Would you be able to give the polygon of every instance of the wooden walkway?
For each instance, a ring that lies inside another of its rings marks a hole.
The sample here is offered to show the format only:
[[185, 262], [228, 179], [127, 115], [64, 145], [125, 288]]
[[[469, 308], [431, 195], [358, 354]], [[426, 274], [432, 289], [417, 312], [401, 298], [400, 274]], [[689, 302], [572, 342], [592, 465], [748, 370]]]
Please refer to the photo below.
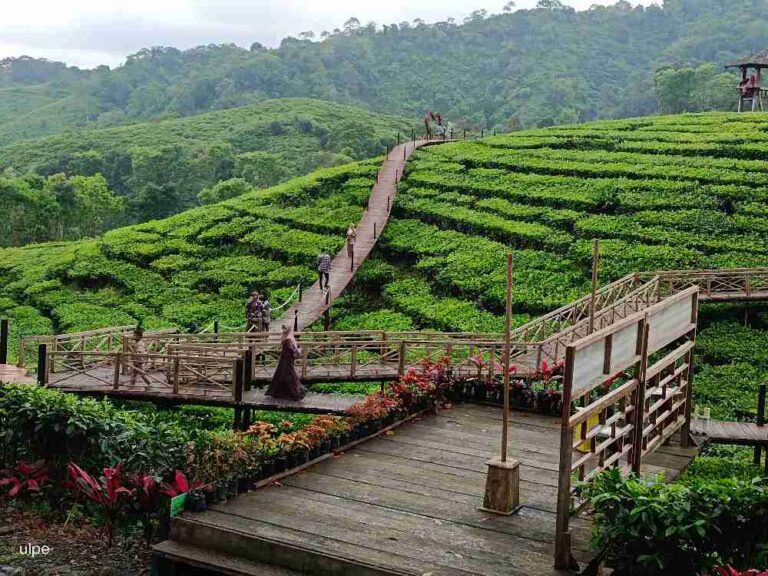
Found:
[[0, 383], [22, 383], [31, 384], [35, 383], [35, 379], [29, 376], [26, 370], [12, 365], [0, 364]]
[[[511, 456], [521, 461], [521, 511], [510, 517], [497, 516], [481, 510], [487, 461], [497, 454], [501, 428], [501, 409], [492, 407], [465, 404], [407, 423], [394, 431], [367, 442], [338, 457], [325, 460], [270, 487], [243, 495], [204, 513], [173, 519], [171, 539], [154, 548], [159, 556], [229, 574], [257, 574], [248, 568], [250, 562], [264, 562], [311, 575], [430, 575], [462, 576], [477, 575], [533, 576], [559, 574], [553, 566], [560, 432], [560, 419], [525, 413], [513, 413], [511, 420]], [[647, 458], [647, 471], [675, 478], [690, 461], [695, 451], [666, 446]], [[582, 564], [591, 561], [590, 524], [579, 517], [573, 523], [573, 553]], [[220, 566], [218, 558], [225, 558], [228, 564]]]
[[[280, 319], [284, 322], [295, 322], [299, 331], [309, 326], [321, 317], [330, 304], [339, 297], [352, 279], [356, 271], [369, 255], [388, 221], [396, 193], [397, 183], [402, 176], [407, 159], [417, 149], [427, 145], [443, 143], [437, 140], [416, 140], [395, 146], [385, 159], [378, 173], [377, 182], [373, 187], [368, 203], [368, 207], [357, 226], [357, 234], [354, 250], [354, 262], [348, 257], [346, 244], [333, 258], [330, 274], [330, 293], [321, 290], [318, 281], [303, 293], [302, 300], [286, 311]], [[272, 329], [279, 334], [281, 322], [272, 322]]]
[[[139, 377], [132, 383], [130, 374], [120, 375], [119, 385], [116, 389], [113, 383], [114, 369], [108, 366], [89, 369], [73, 375], [71, 372], [51, 373], [49, 378], [48, 386], [62, 391], [88, 396], [166, 402], [173, 404], [193, 404], [217, 406], [235, 406], [233, 391], [223, 384], [217, 387], [210, 384], [201, 384], [183, 387], [175, 394], [171, 385], [164, 382], [166, 375], [164, 371], [152, 371], [148, 373], [150, 377], [149, 384]], [[364, 396], [315, 393], [309, 391], [302, 401], [294, 401], [277, 399], [264, 395], [264, 389], [244, 390], [240, 407], [247, 408], [293, 412], [345, 415], [351, 406], [365, 399]]]
[[722, 444], [762, 446], [768, 446], [768, 426], [759, 426], [754, 423], [746, 423], [729, 421], [707, 420], [698, 419], [691, 422], [691, 433], [707, 442]]

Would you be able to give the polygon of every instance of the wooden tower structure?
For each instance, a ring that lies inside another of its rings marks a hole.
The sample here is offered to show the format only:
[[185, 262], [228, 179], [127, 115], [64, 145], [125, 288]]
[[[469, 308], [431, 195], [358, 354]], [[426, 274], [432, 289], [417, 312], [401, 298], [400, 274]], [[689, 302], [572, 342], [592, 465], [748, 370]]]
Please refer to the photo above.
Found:
[[759, 52], [754, 53], [747, 57], [737, 62], [727, 65], [726, 68], [739, 68], [741, 71], [741, 79], [738, 86], [739, 94], [738, 112], [749, 111], [765, 111], [768, 107], [768, 88], [764, 87], [761, 82], [761, 73], [763, 69], [768, 68], [768, 48]]

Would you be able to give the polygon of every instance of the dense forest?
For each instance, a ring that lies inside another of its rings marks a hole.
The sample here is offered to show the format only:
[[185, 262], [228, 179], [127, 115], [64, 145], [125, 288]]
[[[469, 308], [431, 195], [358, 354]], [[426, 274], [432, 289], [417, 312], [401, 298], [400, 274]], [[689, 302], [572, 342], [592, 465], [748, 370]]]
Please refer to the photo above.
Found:
[[432, 24], [419, 21], [380, 25], [349, 19], [340, 30], [285, 38], [278, 48], [269, 49], [256, 42], [248, 49], [232, 45], [207, 45], [183, 51], [169, 47], [150, 47], [128, 57], [124, 65], [112, 70], [105, 66], [87, 71], [48, 61], [23, 58], [0, 60], [0, 144], [57, 132], [76, 126], [106, 126], [243, 106], [271, 98], [308, 97], [366, 106], [375, 111], [413, 115], [437, 108], [457, 122], [490, 129], [542, 126], [601, 118], [645, 115], [657, 112], [698, 111], [735, 106], [734, 89], [720, 65], [764, 46], [768, 32], [768, 3], [764, 0], [665, 0], [659, 5], [634, 7], [626, 1], [578, 12], [555, 0], [540, 0], [536, 9], [516, 11], [511, 1], [503, 14], [472, 13], [462, 24], [449, 20]]
[[116, 225], [153, 219], [174, 214], [196, 205], [219, 201], [311, 172], [317, 168], [337, 165], [381, 154], [386, 146], [395, 142], [398, 132], [409, 135], [416, 122], [369, 112], [358, 108], [316, 100], [280, 99], [236, 109], [206, 113], [187, 118], [76, 132], [19, 142], [0, 148], [0, 246], [13, 246], [49, 240], [75, 239], [94, 235]]

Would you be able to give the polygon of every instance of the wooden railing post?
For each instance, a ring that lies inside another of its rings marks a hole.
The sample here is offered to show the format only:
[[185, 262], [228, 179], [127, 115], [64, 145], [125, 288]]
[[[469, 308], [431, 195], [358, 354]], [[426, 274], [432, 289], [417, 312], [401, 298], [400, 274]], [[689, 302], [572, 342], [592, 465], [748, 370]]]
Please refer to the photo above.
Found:
[[0, 364], [7, 364], [8, 356], [9, 319], [2, 319], [0, 322]]
[[120, 381], [120, 372], [122, 361], [122, 353], [118, 351], [115, 357], [113, 380], [113, 390], [116, 391], [119, 389]]
[[172, 378], [173, 394], [178, 396], [179, 392], [180, 367], [180, 358], [176, 355], [173, 362], [173, 373]]
[[[766, 392], [766, 384], [764, 383], [759, 386], [758, 396], [757, 419], [757, 426], [762, 428], [765, 424]], [[757, 445], [754, 450], [754, 463], [756, 466], [760, 466], [762, 447], [763, 446]]]
[[555, 551], [555, 569], [566, 570], [571, 566], [571, 537], [569, 525], [570, 520], [571, 498], [570, 494], [573, 450], [573, 431], [570, 424], [575, 349], [569, 346], [566, 350], [566, 359], [562, 393], [561, 434], [557, 504]]
[[398, 370], [398, 375], [402, 376], [405, 372], [406, 354], [406, 342], [401, 340], [399, 347]]
[[250, 390], [253, 376], [254, 356], [255, 356], [254, 351], [255, 353], [254, 347], [249, 346], [245, 353], [244, 364], [244, 390]]
[[351, 359], [350, 374], [351, 378], [355, 378], [356, 374], [357, 360], [357, 344], [353, 343], [351, 347]]
[[19, 344], [18, 359], [17, 365], [20, 369], [25, 367], [26, 339], [22, 337]]
[[233, 425], [233, 430], [240, 430], [242, 426], [242, 408], [240, 405], [242, 401], [244, 374], [244, 366], [245, 362], [242, 357], [236, 360], [234, 364], [234, 382], [233, 399], [235, 403]]
[[48, 360], [47, 344], [39, 344], [38, 349], [37, 379], [38, 384], [45, 386], [48, 381], [48, 368], [47, 364]]
[[633, 443], [631, 461], [632, 470], [635, 474], [640, 475], [641, 471], [643, 444], [643, 432], [645, 419], [646, 385], [646, 374], [648, 359], [648, 347], [649, 327], [644, 319], [639, 325], [639, 332], [638, 336], [637, 349], [640, 359], [636, 367], [634, 376], [637, 380], [637, 387], [635, 395], [634, 426], [632, 442]]

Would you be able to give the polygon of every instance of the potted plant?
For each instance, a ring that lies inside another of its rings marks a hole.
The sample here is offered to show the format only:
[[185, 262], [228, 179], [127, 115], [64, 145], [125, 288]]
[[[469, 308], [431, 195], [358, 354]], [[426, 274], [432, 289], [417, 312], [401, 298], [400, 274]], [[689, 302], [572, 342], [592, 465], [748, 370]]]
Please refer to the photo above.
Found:
[[198, 489], [189, 492], [187, 498], [185, 505], [186, 509], [192, 512], [202, 512], [207, 510], [206, 500], [204, 495], [202, 491]]

